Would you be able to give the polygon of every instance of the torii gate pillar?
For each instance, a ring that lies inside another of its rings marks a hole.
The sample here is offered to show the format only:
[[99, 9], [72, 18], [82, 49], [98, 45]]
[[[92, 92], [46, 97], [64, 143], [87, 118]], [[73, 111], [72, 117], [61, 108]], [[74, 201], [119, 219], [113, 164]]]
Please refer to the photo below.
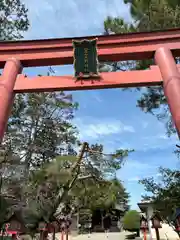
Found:
[[4, 69], [2, 75], [2, 80], [0, 83], [0, 143], [1, 143], [5, 132], [8, 120], [9, 115], [13, 102], [14, 98], [14, 94], [13, 91], [16, 80], [17, 75], [20, 73], [21, 73], [22, 68], [19, 60], [15, 59], [16, 58], [12, 58], [8, 60], [7, 61], [4, 67]]
[[179, 139], [180, 137], [180, 74], [176, 65], [176, 63], [172, 54], [171, 50], [165, 47], [162, 47], [157, 50], [156, 49], [155, 58], [156, 64], [158, 65], [163, 79], [163, 83], [164, 91], [174, 122], [178, 133]]

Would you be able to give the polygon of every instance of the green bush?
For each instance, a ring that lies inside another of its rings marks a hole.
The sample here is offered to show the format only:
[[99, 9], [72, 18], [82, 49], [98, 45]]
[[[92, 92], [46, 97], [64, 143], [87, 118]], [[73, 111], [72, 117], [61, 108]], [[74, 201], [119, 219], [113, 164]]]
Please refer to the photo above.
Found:
[[140, 214], [135, 210], [131, 210], [127, 212], [126, 213], [123, 219], [123, 228], [126, 230], [132, 231], [136, 231], [140, 229]]

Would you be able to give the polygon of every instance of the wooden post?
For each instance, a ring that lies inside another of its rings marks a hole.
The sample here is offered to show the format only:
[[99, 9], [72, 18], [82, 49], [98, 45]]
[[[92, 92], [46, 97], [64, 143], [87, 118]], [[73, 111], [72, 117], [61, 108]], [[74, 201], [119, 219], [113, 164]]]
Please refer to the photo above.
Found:
[[55, 226], [53, 226], [53, 233], [52, 240], [55, 240], [56, 236], [55, 237], [56, 231]]
[[14, 97], [14, 95], [13, 91], [17, 75], [22, 71], [22, 67], [19, 60], [18, 60], [14, 58], [10, 58], [12, 59], [8, 59], [5, 65], [2, 75], [2, 80], [0, 83], [0, 105], [1, 103], [0, 112], [0, 143], [1, 145], [4, 134], [6, 130], [7, 123], [10, 112]]
[[62, 229], [61, 234], [61, 240], [64, 240], [64, 231]]
[[178, 133], [179, 139], [180, 137], [180, 75], [173, 56], [169, 48], [161, 47], [156, 51], [155, 56], [155, 60], [157, 64], [159, 67], [163, 80], [163, 84], [165, 96], [166, 96], [173, 119]]
[[159, 240], [160, 240], [159, 229], [157, 228], [155, 228], [156, 235], [156, 239]]
[[44, 231], [42, 230], [40, 230], [40, 240], [44, 240]]
[[146, 240], [146, 229], [145, 227], [143, 233], [144, 231], [144, 240]]
[[66, 227], [66, 233], [65, 231], [66, 235], [66, 240], [68, 240], [68, 234], [69, 236], [68, 231], [68, 229]]

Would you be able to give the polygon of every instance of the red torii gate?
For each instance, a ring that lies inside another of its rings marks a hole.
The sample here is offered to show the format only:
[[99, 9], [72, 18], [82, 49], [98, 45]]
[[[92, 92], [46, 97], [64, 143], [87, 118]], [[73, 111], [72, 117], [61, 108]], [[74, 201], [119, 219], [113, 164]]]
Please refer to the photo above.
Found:
[[74, 76], [56, 76], [28, 77], [21, 74], [23, 67], [73, 64], [73, 54], [72, 39], [68, 38], [64, 39], [56, 39], [28, 41], [22, 41], [0, 42], [0, 68], [4, 67], [2, 75], [0, 79], [0, 142], [2, 142], [8, 118], [15, 94], [17, 93], [68, 90], [77, 90], [98, 89], [128, 87], [149, 86], [161, 85], [163, 83], [164, 89], [179, 137], [180, 135], [180, 74], [178, 70], [179, 65], [176, 65], [174, 58], [180, 56], [180, 29], [170, 29], [172, 30], [163, 31], [140, 33], [121, 34], [105, 36], [98, 36], [78, 38], [74, 40], [98, 38], [98, 55], [99, 61], [115, 61], [132, 60], [155, 59], [157, 66], [150, 66], [149, 70], [132, 71], [120, 72], [102, 73], [99, 81], [93, 81], [75, 82]]

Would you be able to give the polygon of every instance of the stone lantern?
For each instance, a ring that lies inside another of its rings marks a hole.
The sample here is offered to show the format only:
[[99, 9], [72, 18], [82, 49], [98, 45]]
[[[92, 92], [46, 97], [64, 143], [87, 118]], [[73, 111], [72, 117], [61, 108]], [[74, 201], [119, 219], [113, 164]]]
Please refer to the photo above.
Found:
[[159, 240], [160, 240], [159, 229], [160, 228], [162, 228], [161, 224], [162, 218], [161, 218], [159, 213], [157, 212], [153, 214], [151, 218], [152, 224], [152, 228], [154, 228], [156, 233], [156, 239]]
[[40, 221], [39, 224], [38, 228], [40, 232], [41, 231], [46, 231], [47, 229], [47, 225], [44, 221]]
[[152, 202], [150, 201], [140, 201], [142, 202], [138, 203], [138, 205], [142, 213], [144, 213], [146, 216], [148, 227], [150, 238], [151, 240], [152, 238], [152, 231], [150, 221], [150, 216], [152, 216], [154, 210], [154, 206]]
[[142, 215], [140, 222], [140, 228], [143, 230], [147, 230], [148, 228], [148, 223], [147, 219], [143, 216]]
[[162, 219], [158, 213], [154, 213], [152, 217], [151, 218], [152, 224], [152, 228], [153, 228], [157, 229], [162, 228], [161, 223]]

